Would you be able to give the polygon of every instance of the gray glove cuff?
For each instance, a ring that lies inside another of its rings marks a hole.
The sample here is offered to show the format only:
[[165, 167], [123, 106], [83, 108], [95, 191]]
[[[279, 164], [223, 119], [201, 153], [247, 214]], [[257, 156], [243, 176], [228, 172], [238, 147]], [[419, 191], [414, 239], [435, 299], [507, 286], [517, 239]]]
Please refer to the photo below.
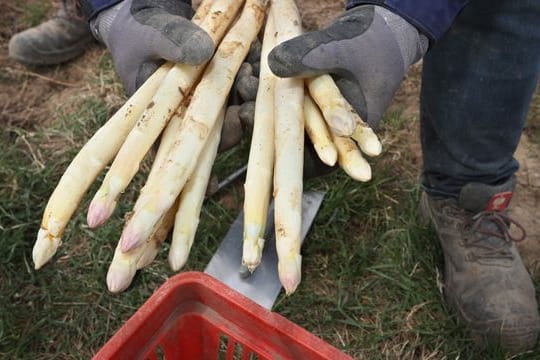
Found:
[[95, 18], [90, 21], [90, 26], [93, 36], [100, 42], [109, 47], [107, 40], [109, 32], [113, 22], [122, 6], [123, 2], [115, 4], [114, 6], [100, 12]]
[[428, 50], [429, 43], [429, 39], [418, 31], [415, 27], [398, 15], [390, 11], [383, 7], [375, 6], [375, 13], [383, 18], [394, 35], [399, 47], [402, 56], [404, 68], [404, 72], [413, 64], [422, 58]]

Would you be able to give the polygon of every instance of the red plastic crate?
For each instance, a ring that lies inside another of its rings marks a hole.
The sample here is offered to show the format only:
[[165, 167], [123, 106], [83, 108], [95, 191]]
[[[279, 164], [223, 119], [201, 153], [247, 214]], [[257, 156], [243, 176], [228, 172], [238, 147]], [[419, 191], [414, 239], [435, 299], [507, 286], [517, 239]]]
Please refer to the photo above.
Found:
[[338, 360], [351, 358], [317, 337], [278, 314], [269, 311], [205, 273], [199, 272], [186, 272], [168, 279], [149, 299], [116, 333], [94, 357], [94, 359], [183, 359], [195, 360], [200, 359], [236, 359], [240, 360], [265, 359], [325, 359]]

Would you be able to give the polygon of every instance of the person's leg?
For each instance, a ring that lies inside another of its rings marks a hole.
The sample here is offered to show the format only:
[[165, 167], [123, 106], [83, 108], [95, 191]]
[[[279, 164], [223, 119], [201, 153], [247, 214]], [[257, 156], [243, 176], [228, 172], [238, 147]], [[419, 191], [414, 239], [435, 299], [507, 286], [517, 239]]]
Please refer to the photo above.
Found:
[[516, 352], [532, 348], [536, 342], [540, 326], [534, 287], [513, 242], [521, 239], [512, 238], [508, 231], [511, 221], [505, 211], [515, 185], [514, 174], [519, 167], [513, 155], [519, 141], [530, 101], [536, 87], [540, 65], [540, 2], [529, 0], [520, 1], [506, 0], [496, 1], [476, 0], [470, 2], [459, 15], [451, 29], [428, 53], [424, 59], [421, 98], [421, 138], [424, 160], [422, 182], [424, 192], [421, 204], [422, 213], [428, 216], [437, 231], [444, 255], [445, 267], [445, 297], [449, 305], [462, 321], [469, 325], [478, 344], [495, 343], [512, 352]]
[[423, 184], [428, 193], [446, 196], [457, 196], [461, 187], [468, 182], [480, 182], [490, 184], [497, 184], [508, 179], [517, 169], [518, 165], [512, 156], [519, 141], [529, 104], [537, 83], [540, 66], [540, 2], [532, 0], [524, 1], [503, 1], [475, 0], [465, 7], [448, 33], [424, 57], [421, 99], [421, 136], [424, 154]]
[[16, 34], [10, 39], [9, 46], [9, 56], [16, 61], [29, 66], [43, 66], [60, 64], [73, 59], [83, 54], [93, 39], [88, 23], [80, 14], [76, 0], [63, 0], [61, 8], [55, 16], [39, 25]]

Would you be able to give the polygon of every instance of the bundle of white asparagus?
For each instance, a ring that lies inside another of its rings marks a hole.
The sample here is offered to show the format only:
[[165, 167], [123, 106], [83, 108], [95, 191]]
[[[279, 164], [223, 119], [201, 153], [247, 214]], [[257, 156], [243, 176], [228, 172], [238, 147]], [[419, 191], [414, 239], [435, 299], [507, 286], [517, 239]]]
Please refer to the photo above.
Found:
[[372, 129], [362, 121], [342, 95], [329, 74], [309, 79], [286, 79], [274, 77], [266, 61], [271, 48], [302, 33], [301, 20], [294, 0], [273, 0], [266, 24], [264, 36], [254, 122], [245, 186], [243, 264], [253, 272], [261, 260], [269, 201], [273, 190], [279, 278], [287, 294], [294, 292], [301, 280], [301, 214], [304, 138], [305, 129], [320, 159], [326, 164], [332, 166], [338, 162], [347, 174], [357, 181], [367, 181], [371, 179], [371, 169], [361, 152], [371, 156], [379, 155], [382, 149], [381, 144]]
[[207, 64], [196, 66], [167, 63], [155, 72], [137, 91], [83, 147], [63, 174], [46, 207], [33, 251], [34, 268], [39, 269], [52, 258], [60, 245], [64, 230], [88, 189], [108, 164], [112, 163], [88, 210], [87, 221], [90, 229], [104, 224], [112, 214], [121, 195], [138, 171], [141, 162], [161, 134], [160, 145], [146, 183], [126, 221], [107, 276], [108, 289], [114, 293], [121, 292], [129, 286], [137, 270], [151, 263], [172, 229], [172, 240], [168, 258], [171, 268], [178, 272], [186, 263], [195, 236], [206, 189], [217, 153], [227, 99], [237, 73], [266, 18], [253, 132], [246, 179], [244, 205], [245, 217], [243, 262], [252, 272], [259, 264], [264, 243], [265, 223], [273, 185], [279, 276], [288, 295], [299, 285], [301, 270], [300, 241], [304, 135], [304, 126], [321, 160], [329, 165], [339, 164], [354, 179], [367, 182], [371, 177], [371, 168], [358, 148], [368, 155], [378, 155], [381, 151], [381, 145], [372, 130], [362, 122], [342, 96], [330, 76], [326, 75], [311, 79], [281, 79], [274, 76], [268, 67], [267, 55], [274, 46], [301, 33], [301, 22], [294, 0], [204, 0], [192, 20], [212, 36], [217, 48], [213, 57]]

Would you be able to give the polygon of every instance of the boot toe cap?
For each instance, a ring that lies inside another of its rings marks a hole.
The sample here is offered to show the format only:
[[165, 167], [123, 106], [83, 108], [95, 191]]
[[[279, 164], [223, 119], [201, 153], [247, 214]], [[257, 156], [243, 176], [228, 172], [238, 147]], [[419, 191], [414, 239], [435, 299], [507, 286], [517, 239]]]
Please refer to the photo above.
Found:
[[504, 351], [511, 354], [517, 354], [529, 350], [535, 346], [540, 330], [540, 320], [534, 295], [526, 296], [522, 293], [506, 292], [502, 291], [497, 295], [489, 298], [482, 296], [466, 299], [462, 299], [460, 307], [456, 309], [460, 318], [470, 326], [473, 339], [478, 347], [483, 348], [491, 346], [499, 347]]
[[46, 65], [56, 65], [70, 60], [82, 54], [93, 40], [92, 36], [89, 29], [69, 23], [66, 19], [61, 21], [56, 19], [47, 22], [39, 26], [25, 30], [13, 36], [9, 41], [8, 50], [9, 57], [22, 64], [39, 66]]

